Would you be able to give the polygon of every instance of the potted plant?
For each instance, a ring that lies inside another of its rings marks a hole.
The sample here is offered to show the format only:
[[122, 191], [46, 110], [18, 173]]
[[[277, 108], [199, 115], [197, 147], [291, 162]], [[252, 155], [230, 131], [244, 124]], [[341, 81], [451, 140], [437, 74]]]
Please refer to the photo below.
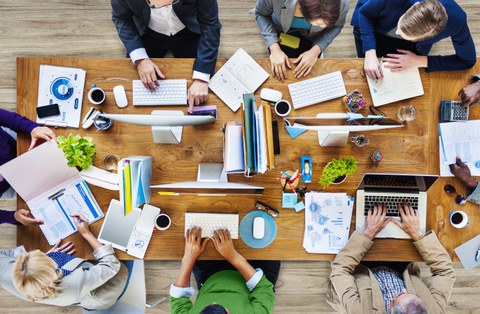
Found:
[[332, 184], [339, 184], [343, 182], [349, 174], [353, 174], [357, 169], [357, 161], [354, 157], [350, 156], [346, 158], [334, 159], [327, 164], [324, 168], [319, 182], [325, 190], [327, 188]]
[[91, 166], [96, 155], [96, 147], [92, 140], [92, 138], [88, 137], [83, 137], [79, 135], [74, 135], [70, 134], [68, 137], [58, 136], [57, 139], [58, 146], [64, 153], [68, 161], [68, 166], [80, 168], [79, 170], [84, 170]]

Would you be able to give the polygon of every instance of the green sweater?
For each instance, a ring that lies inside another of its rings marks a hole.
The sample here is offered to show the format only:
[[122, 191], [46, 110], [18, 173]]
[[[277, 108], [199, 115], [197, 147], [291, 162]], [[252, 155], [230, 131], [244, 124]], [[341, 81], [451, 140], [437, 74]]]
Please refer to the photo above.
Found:
[[238, 271], [230, 270], [224, 270], [216, 273], [210, 276], [199, 291], [195, 304], [192, 303], [188, 297], [176, 298], [170, 297], [170, 313], [174, 314], [181, 313], [199, 313], [208, 305], [214, 302], [227, 308], [231, 314], [271, 313], [273, 309], [275, 301], [275, 295], [273, 289], [273, 285], [264, 275], [255, 288], [250, 292], [246, 285], [246, 281]]

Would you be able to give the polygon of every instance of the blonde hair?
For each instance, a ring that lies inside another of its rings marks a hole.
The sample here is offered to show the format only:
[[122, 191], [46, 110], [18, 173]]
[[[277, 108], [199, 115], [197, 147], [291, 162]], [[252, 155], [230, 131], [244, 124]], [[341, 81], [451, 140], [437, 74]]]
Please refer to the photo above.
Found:
[[61, 271], [57, 271], [58, 268], [56, 262], [50, 258], [44, 253], [38, 250], [19, 255], [13, 267], [13, 283], [15, 287], [33, 301], [36, 301], [55, 297], [60, 292], [61, 288], [58, 283], [62, 276], [63, 275]]
[[425, 0], [415, 4], [407, 10], [405, 14], [402, 15], [399, 25], [400, 30], [406, 35], [410, 37], [414, 37], [419, 40], [423, 40], [434, 37], [440, 33], [445, 27], [448, 20], [448, 16], [444, 6], [437, 0]]

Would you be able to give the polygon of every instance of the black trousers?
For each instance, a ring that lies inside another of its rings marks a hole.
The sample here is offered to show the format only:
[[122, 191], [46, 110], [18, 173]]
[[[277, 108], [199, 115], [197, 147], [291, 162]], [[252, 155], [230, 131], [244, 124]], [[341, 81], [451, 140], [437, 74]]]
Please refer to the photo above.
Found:
[[[376, 52], [378, 57], [383, 57], [390, 53], [398, 53], [396, 49], [407, 50], [418, 54], [415, 43], [406, 40], [395, 38], [390, 37], [379, 33], [375, 33], [376, 47]], [[363, 51], [363, 44], [360, 35], [360, 31], [358, 27], [354, 27], [354, 31], [353, 32], [355, 40], [355, 44], [357, 52], [357, 57], [362, 58], [366, 57]]]
[[200, 35], [196, 34], [185, 28], [173, 36], [169, 36], [155, 32], [148, 27], [146, 33], [141, 38], [143, 44], [149, 57], [154, 58], [163, 58], [167, 51], [171, 51], [175, 58], [196, 58], [197, 52], [197, 48]]
[[[236, 270], [228, 261], [224, 260], [215, 260], [213, 261], [196, 261], [194, 266], [193, 271], [197, 284], [198, 291], [209, 277], [217, 272], [225, 270]], [[250, 265], [255, 268], [260, 268], [263, 270], [264, 274], [269, 281], [275, 286], [277, 281], [280, 269], [281, 263], [280, 261], [249, 261]]]
[[298, 49], [294, 49], [280, 44], [280, 46], [283, 52], [290, 58], [298, 58], [299, 55], [312, 48], [313, 42], [307, 38], [303, 36], [300, 32], [296, 31], [287, 34], [291, 35], [299, 38], [300, 40], [299, 48]]

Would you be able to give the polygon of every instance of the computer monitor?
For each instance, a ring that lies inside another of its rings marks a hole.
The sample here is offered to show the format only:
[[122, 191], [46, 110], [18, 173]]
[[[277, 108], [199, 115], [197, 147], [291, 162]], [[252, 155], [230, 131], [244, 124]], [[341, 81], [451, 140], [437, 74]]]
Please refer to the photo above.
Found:
[[403, 127], [404, 125], [392, 119], [382, 116], [370, 115], [365, 117], [361, 114], [345, 113], [333, 113], [331, 114], [319, 114], [315, 117], [304, 117], [286, 118], [284, 119], [288, 127], [302, 129], [318, 131], [319, 143], [322, 146], [345, 146], [348, 141], [349, 132], [370, 131]]
[[181, 142], [183, 130], [183, 126], [191, 125], [195, 125], [214, 122], [215, 118], [211, 116], [185, 116], [182, 111], [172, 110], [154, 110], [150, 115], [146, 114], [110, 114], [102, 113], [97, 116], [121, 122], [140, 125], [152, 126], [153, 143], [164, 144], [178, 144]]
[[200, 196], [215, 196], [238, 195], [263, 195], [264, 187], [228, 182], [227, 173], [225, 172], [223, 163], [201, 163], [198, 168], [197, 181], [157, 185], [152, 185], [151, 188], [157, 190], [162, 195], [196, 194]]

